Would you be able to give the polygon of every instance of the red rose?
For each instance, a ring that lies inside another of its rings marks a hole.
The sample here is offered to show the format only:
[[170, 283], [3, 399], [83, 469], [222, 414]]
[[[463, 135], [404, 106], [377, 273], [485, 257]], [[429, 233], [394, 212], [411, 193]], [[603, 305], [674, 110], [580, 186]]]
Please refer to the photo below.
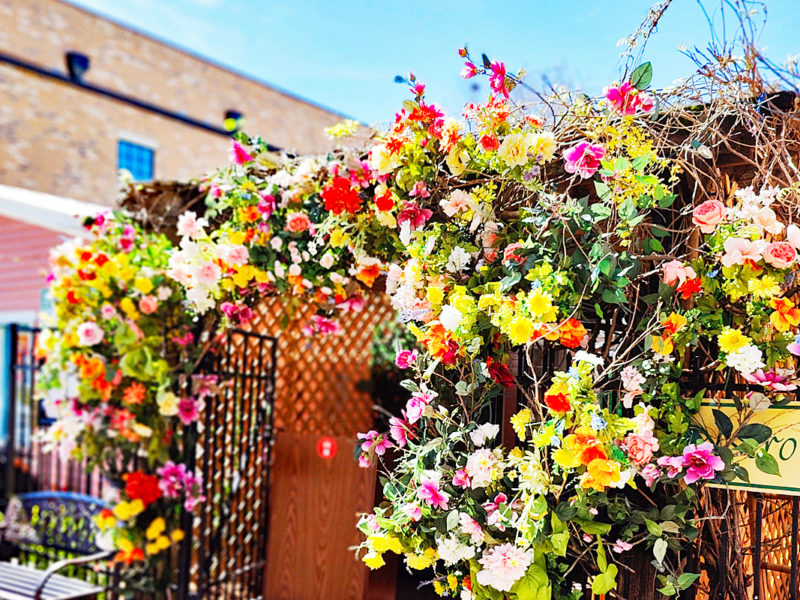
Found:
[[159, 478], [155, 475], [150, 475], [146, 474], [140, 470], [138, 470], [123, 476], [126, 483], [125, 488], [125, 492], [130, 500], [140, 499], [146, 507], [159, 499], [162, 495], [162, 491], [159, 486]]
[[486, 362], [489, 373], [493, 380], [504, 387], [514, 387], [514, 378], [510, 371], [506, 365], [493, 360], [492, 358], [488, 358]]
[[571, 405], [567, 396], [561, 392], [556, 394], [547, 394], [544, 399], [546, 404], [550, 410], [556, 413], [566, 413], [571, 409]]

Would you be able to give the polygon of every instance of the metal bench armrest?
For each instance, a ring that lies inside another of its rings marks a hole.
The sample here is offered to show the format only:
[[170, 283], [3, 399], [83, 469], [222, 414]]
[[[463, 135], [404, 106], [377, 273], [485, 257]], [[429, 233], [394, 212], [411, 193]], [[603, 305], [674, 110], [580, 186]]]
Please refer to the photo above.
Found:
[[49, 579], [59, 571], [64, 568], [70, 566], [86, 564], [112, 557], [115, 553], [112, 551], [104, 551], [99, 553], [71, 559], [67, 559], [53, 563], [44, 573], [44, 575], [35, 592], [34, 600], [41, 600], [43, 591]]

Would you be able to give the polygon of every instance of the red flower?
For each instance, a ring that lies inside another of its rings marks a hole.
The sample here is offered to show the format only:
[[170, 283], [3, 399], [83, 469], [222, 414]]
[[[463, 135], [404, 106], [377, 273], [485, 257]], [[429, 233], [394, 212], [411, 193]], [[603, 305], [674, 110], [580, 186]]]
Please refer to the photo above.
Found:
[[394, 206], [394, 202], [391, 191], [387, 188], [383, 193], [375, 197], [375, 203], [378, 210], [383, 211], [387, 211], [391, 210]]
[[701, 278], [693, 278], [691, 279], [686, 279], [677, 289], [677, 291], [680, 295], [681, 299], [687, 300], [694, 294], [702, 291], [702, 282]]
[[508, 368], [505, 364], [494, 361], [490, 356], [486, 362], [489, 373], [493, 380], [504, 387], [514, 387], [514, 381], [513, 376]]
[[499, 142], [496, 136], [492, 133], [483, 135], [480, 139], [480, 144], [484, 151], [492, 151], [496, 150], [499, 146]]
[[146, 507], [159, 499], [162, 495], [162, 491], [159, 485], [159, 476], [146, 474], [140, 470], [122, 476], [126, 483], [125, 488], [125, 492], [129, 499], [133, 500], [140, 499]]
[[322, 197], [325, 203], [325, 209], [338, 215], [345, 211], [353, 214], [359, 210], [361, 203], [361, 199], [358, 194], [357, 190], [353, 189], [348, 178], [336, 176], [322, 192]]
[[583, 325], [576, 318], [571, 318], [562, 324], [559, 332], [560, 334], [560, 342], [565, 346], [569, 348], [575, 348], [579, 346], [587, 332]]
[[556, 394], [547, 394], [544, 399], [546, 404], [550, 410], [556, 413], [566, 413], [571, 409], [571, 405], [567, 396], [561, 392]]

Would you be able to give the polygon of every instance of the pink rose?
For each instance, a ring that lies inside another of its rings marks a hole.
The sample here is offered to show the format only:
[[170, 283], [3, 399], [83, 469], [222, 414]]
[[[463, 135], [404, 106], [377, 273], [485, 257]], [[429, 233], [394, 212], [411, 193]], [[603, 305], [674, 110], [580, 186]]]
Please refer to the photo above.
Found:
[[104, 336], [104, 332], [102, 328], [92, 321], [88, 321], [79, 325], [77, 329], [77, 337], [78, 335], [80, 345], [85, 346], [92, 346], [101, 342]]
[[582, 179], [590, 178], [601, 166], [601, 160], [605, 155], [606, 149], [601, 145], [595, 145], [584, 141], [564, 151], [565, 170], [569, 173], [578, 173]]
[[406, 369], [412, 366], [416, 361], [418, 357], [418, 354], [416, 350], [402, 350], [397, 353], [396, 360], [396, 365], [402, 369]]
[[716, 226], [723, 221], [728, 210], [723, 203], [717, 200], [708, 200], [694, 208], [692, 221], [696, 225], [698, 225], [702, 233], [707, 234], [713, 233]]
[[797, 252], [791, 243], [787, 242], [774, 242], [767, 245], [763, 251], [763, 257], [766, 263], [778, 269], [787, 269], [794, 263], [797, 257]]
[[288, 214], [285, 230], [296, 233], [308, 230], [311, 226], [311, 221], [309, 217], [306, 213], [298, 212]]
[[725, 469], [725, 464], [721, 458], [713, 454], [714, 447], [710, 442], [706, 442], [699, 445], [689, 444], [684, 449], [682, 460], [683, 465], [686, 469], [685, 482], [691, 484], [701, 479], [709, 480], [715, 478], [716, 472]]
[[625, 439], [624, 443], [630, 459], [635, 465], [640, 466], [648, 463], [652, 460], [653, 452], [657, 451], [659, 446], [657, 439], [651, 435], [649, 436], [644, 436], [631, 433]]
[[673, 260], [662, 265], [663, 272], [662, 276], [662, 280], [666, 285], [673, 286], [683, 284], [686, 279], [693, 279], [697, 277], [697, 274], [691, 266], [684, 266], [682, 262], [678, 260]]
[[520, 243], [514, 243], [507, 246], [504, 251], [503, 258], [503, 262], [513, 262], [518, 264], [522, 264], [526, 261], [526, 257], [518, 255], [515, 250], [521, 249], [524, 246]]
[[144, 295], [139, 302], [139, 308], [142, 313], [148, 315], [153, 313], [157, 311], [158, 305], [158, 301], [154, 296], [150, 295]]

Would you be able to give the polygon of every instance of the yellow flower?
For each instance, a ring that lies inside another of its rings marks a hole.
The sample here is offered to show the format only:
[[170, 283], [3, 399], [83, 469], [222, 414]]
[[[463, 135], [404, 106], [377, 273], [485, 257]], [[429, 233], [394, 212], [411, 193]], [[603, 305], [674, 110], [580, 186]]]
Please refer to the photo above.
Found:
[[510, 421], [515, 432], [520, 441], [525, 441], [526, 435], [525, 426], [531, 422], [533, 417], [532, 412], [529, 408], [526, 408], [521, 410], [511, 417]]
[[134, 287], [143, 294], [148, 294], [152, 291], [153, 287], [152, 281], [149, 279], [141, 277], [137, 277], [134, 282]]
[[163, 517], [156, 517], [151, 523], [148, 527], [145, 533], [147, 540], [154, 540], [162, 535], [166, 528], [166, 523]]
[[498, 156], [510, 167], [521, 166], [528, 163], [528, 144], [529, 140], [528, 136], [520, 133], [513, 133], [506, 136], [497, 151]]
[[147, 554], [152, 555], [157, 554], [162, 551], [170, 547], [171, 543], [170, 539], [165, 536], [158, 536], [153, 543], [148, 543], [145, 547]]
[[369, 552], [361, 559], [369, 568], [374, 570], [379, 568], [385, 564], [381, 554], [376, 552]]
[[536, 288], [529, 294], [527, 303], [529, 311], [534, 317], [543, 322], [548, 322], [555, 321], [557, 316], [553, 306], [551, 296], [542, 290], [542, 288]]
[[377, 535], [373, 536], [370, 536], [367, 540], [368, 545], [376, 552], [381, 553], [388, 551], [398, 554], [401, 554], [403, 550], [400, 540], [396, 536]]
[[172, 531], [170, 537], [172, 542], [175, 543], [179, 542], [183, 540], [185, 536], [185, 534], [182, 530], [178, 529]]
[[433, 586], [435, 593], [439, 596], [443, 596], [445, 591], [444, 587], [440, 581], [436, 580], [434, 581], [433, 582]]
[[496, 295], [490, 294], [485, 294], [480, 296], [478, 304], [478, 308], [483, 311], [492, 306], [496, 306], [499, 302], [499, 300]]
[[442, 303], [444, 295], [441, 287], [435, 286], [429, 286], [426, 291], [426, 296], [429, 302], [433, 305], [439, 305]]
[[350, 238], [349, 235], [344, 232], [341, 229], [337, 228], [331, 232], [330, 240], [329, 244], [333, 247], [342, 247], [348, 244]]
[[231, 244], [236, 245], [240, 245], [244, 243], [246, 239], [246, 234], [242, 231], [234, 231], [229, 233], [228, 238]]
[[616, 461], [598, 458], [590, 462], [584, 475], [581, 480], [581, 486], [586, 489], [591, 488], [601, 492], [613, 483], [620, 481], [620, 465]]
[[144, 505], [141, 499], [136, 499], [130, 502], [123, 501], [117, 504], [113, 510], [115, 516], [119, 519], [125, 521], [135, 517], [144, 510]]
[[727, 327], [718, 336], [718, 341], [719, 349], [726, 354], [729, 354], [737, 351], [751, 342], [751, 340], [738, 329]]
[[131, 298], [127, 296], [120, 301], [120, 307], [129, 319], [135, 320], [138, 318], [139, 314], [133, 301]]
[[159, 408], [159, 412], [162, 416], [166, 416], [170, 417], [178, 414], [178, 409], [179, 399], [173, 392], [167, 392], [166, 393], [159, 395], [157, 399], [157, 403]]
[[470, 161], [470, 154], [465, 150], [459, 150], [457, 147], [449, 152], [446, 158], [446, 163], [451, 173], [455, 176], [460, 176], [465, 170]]
[[427, 548], [423, 554], [415, 554], [409, 553], [405, 555], [407, 564], [411, 569], [422, 570], [434, 564], [437, 558], [436, 551], [432, 548]]
[[447, 582], [449, 587], [451, 591], [455, 592], [457, 589], [458, 584], [458, 580], [455, 575], [451, 574], [450, 573], [447, 577]]
[[527, 343], [530, 339], [534, 330], [532, 322], [528, 318], [521, 316], [517, 316], [510, 324], [508, 330], [508, 336], [512, 343], [516, 345]]
[[528, 139], [531, 152], [537, 160], [544, 162], [550, 161], [553, 157], [557, 148], [557, 144], [553, 132], [542, 132], [535, 134], [528, 134]]
[[95, 521], [99, 529], [104, 530], [114, 527], [117, 523], [117, 519], [108, 511], [104, 510], [95, 517]]
[[242, 288], [247, 287], [250, 280], [254, 277], [256, 269], [250, 265], [242, 265], [233, 277], [233, 281], [236, 286]]
[[748, 291], [756, 297], [764, 299], [774, 297], [780, 293], [780, 285], [774, 276], [770, 275], [764, 275], [763, 277], [750, 279], [747, 283]]
[[652, 343], [652, 348], [655, 353], [660, 354], [664, 356], [671, 354], [674, 349], [674, 345], [671, 338], [654, 337]]
[[151, 428], [141, 423], [135, 422], [132, 426], [132, 430], [138, 435], [143, 438], [147, 438], [151, 437], [153, 432]]

